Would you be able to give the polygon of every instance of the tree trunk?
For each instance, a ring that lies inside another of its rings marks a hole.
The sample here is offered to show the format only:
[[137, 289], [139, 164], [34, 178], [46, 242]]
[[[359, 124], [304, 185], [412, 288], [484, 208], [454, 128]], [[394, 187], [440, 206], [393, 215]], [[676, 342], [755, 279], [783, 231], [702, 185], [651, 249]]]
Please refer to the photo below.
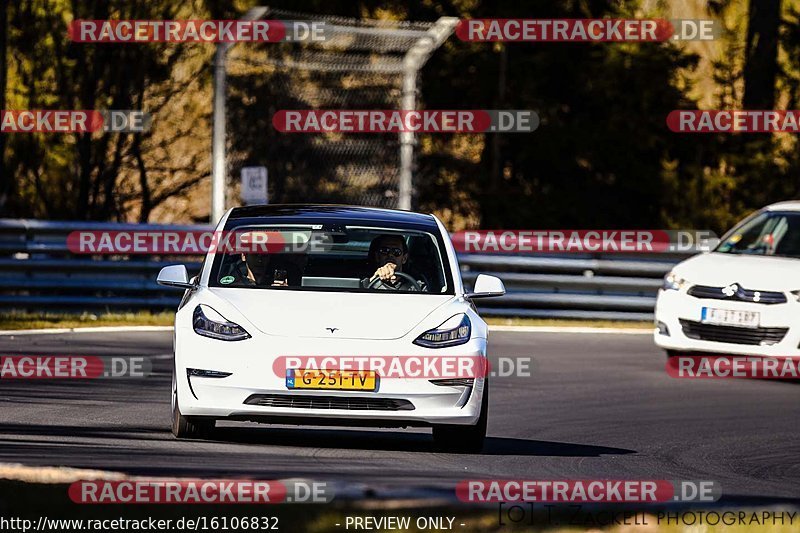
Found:
[[139, 216], [139, 223], [147, 223], [152, 209], [151, 193], [147, 177], [147, 172], [146, 165], [143, 158], [141, 148], [141, 133], [134, 134], [132, 148], [132, 152], [136, 160], [137, 167], [139, 174], [139, 178], [142, 200], [142, 205]]
[[[491, 142], [491, 176], [490, 180], [491, 186], [491, 193], [495, 196], [500, 188], [502, 155], [501, 154], [501, 139], [502, 135], [497, 133], [488, 134]], [[495, 109], [504, 109], [506, 97], [507, 54], [508, 46], [502, 45], [499, 60], [499, 67], [497, 91], [497, 97]]]
[[749, 6], [748, 25], [746, 48], [746, 61], [744, 71], [745, 89], [744, 87], [743, 105], [744, 109], [773, 109], [775, 102], [775, 85], [777, 69], [778, 38], [781, 8], [781, 0], [750, 0]]

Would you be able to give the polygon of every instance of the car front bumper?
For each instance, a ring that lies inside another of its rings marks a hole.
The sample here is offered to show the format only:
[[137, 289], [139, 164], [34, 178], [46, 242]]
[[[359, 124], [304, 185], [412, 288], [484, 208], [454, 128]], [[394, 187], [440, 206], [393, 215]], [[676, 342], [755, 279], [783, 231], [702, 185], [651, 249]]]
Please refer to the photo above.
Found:
[[[377, 391], [353, 391], [294, 389], [287, 388], [285, 375], [281, 375], [275, 363], [280, 356], [353, 356], [387, 354], [386, 346], [398, 347], [398, 341], [373, 341], [349, 339], [301, 339], [273, 336], [260, 336], [242, 341], [226, 342], [199, 336], [189, 328], [176, 329], [175, 363], [179, 406], [182, 415], [251, 420], [274, 422], [317, 419], [338, 425], [377, 425], [396, 426], [442, 424], [474, 425], [479, 419], [485, 379], [477, 377], [471, 385], [443, 386], [430, 382], [437, 377], [401, 378], [382, 378]], [[457, 356], [486, 358], [486, 339], [474, 338], [464, 345], [434, 350], [416, 346], [408, 342], [409, 348], [401, 350], [403, 356]], [[197, 369], [229, 374], [224, 377], [187, 376], [187, 369]], [[253, 404], [260, 396], [279, 400], [268, 406]], [[353, 399], [349, 408], [340, 408], [342, 398]]]
[[[661, 289], [658, 295], [655, 312], [656, 328], [654, 332], [655, 345], [665, 349], [686, 352], [703, 352], [744, 355], [800, 357], [800, 303], [791, 300], [787, 303], [766, 305], [748, 302], [696, 298], [687, 294], [685, 289], [678, 291]], [[758, 312], [760, 316], [759, 328], [721, 329], [701, 322], [702, 307]], [[659, 325], [668, 329], [669, 335], [659, 330]]]

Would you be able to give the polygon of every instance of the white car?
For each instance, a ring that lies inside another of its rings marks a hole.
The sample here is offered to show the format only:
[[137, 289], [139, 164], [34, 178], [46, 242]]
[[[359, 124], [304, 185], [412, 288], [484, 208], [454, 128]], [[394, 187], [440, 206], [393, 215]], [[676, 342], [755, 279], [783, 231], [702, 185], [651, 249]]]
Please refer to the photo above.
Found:
[[274, 205], [240, 207], [227, 211], [216, 231], [255, 235], [262, 231], [301, 246], [272, 249], [268, 253], [208, 252], [198, 277], [189, 280], [184, 265], [166, 266], [159, 274], [158, 283], [187, 289], [175, 318], [172, 406], [174, 435], [180, 438], [203, 438], [210, 435], [218, 419], [283, 424], [400, 427], [429, 425], [440, 448], [464, 451], [481, 451], [486, 431], [488, 403], [486, 372], [471, 378], [430, 379], [408, 376], [382, 378], [378, 371], [354, 373], [280, 366], [290, 357], [338, 357], [363, 356], [437, 358], [468, 357], [486, 362], [488, 328], [476, 311], [471, 299], [505, 294], [500, 279], [479, 274], [471, 294], [464, 289], [454, 248], [442, 223], [433, 215], [363, 207]]
[[659, 290], [655, 312], [656, 328], [654, 333], [655, 343], [670, 355], [687, 352], [707, 352], [742, 355], [800, 357], [800, 227], [800, 202], [781, 202], [767, 207], [749, 216], [722, 237], [718, 246], [713, 251], [694, 256], [678, 264], [664, 279], [663, 287]]

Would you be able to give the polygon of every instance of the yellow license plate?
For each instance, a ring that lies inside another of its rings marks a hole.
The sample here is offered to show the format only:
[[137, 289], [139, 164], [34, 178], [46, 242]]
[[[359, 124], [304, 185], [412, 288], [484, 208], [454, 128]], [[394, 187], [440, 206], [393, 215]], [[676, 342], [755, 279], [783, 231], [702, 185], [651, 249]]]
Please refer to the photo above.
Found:
[[378, 377], [374, 371], [351, 371], [304, 369], [287, 369], [286, 386], [290, 389], [311, 389], [334, 390], [358, 390], [373, 391], [377, 390]]

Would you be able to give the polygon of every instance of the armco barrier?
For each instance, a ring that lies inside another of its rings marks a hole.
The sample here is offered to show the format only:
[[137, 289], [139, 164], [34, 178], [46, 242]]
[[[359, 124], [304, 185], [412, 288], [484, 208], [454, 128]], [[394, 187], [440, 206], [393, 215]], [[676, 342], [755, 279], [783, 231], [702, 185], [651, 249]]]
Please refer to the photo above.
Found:
[[[135, 230], [208, 230], [209, 226], [147, 225], [0, 219], [0, 308], [35, 311], [50, 310], [64, 311], [146, 309], [154, 310], [175, 309], [181, 297], [180, 291], [158, 285], [155, 281], [158, 271], [167, 264], [184, 263], [192, 276], [199, 271], [200, 258], [195, 256], [165, 257], [131, 256], [127, 257], [79, 256], [70, 253], [65, 243], [69, 232], [81, 230], [108, 231]], [[656, 292], [663, 277], [673, 265], [688, 256], [673, 254], [625, 255], [621, 254], [525, 255], [483, 254], [462, 254], [458, 258], [465, 282], [470, 287], [478, 273], [494, 274], [504, 281], [508, 293], [503, 297], [476, 301], [485, 316], [510, 316], [628, 320], [652, 320]]]

